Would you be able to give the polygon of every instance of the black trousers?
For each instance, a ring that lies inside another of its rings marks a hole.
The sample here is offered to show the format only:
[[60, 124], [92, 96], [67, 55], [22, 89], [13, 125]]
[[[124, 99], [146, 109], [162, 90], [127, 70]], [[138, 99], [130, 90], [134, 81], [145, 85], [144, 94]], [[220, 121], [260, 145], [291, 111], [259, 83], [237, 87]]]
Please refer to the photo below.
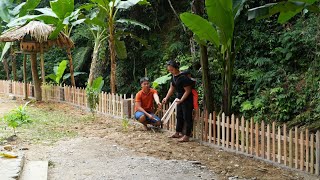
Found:
[[176, 120], [177, 118], [176, 128], [176, 132], [180, 132], [184, 135], [191, 136], [191, 134], [193, 126], [192, 114], [193, 110], [193, 105], [192, 101], [187, 101], [177, 105], [177, 113]]

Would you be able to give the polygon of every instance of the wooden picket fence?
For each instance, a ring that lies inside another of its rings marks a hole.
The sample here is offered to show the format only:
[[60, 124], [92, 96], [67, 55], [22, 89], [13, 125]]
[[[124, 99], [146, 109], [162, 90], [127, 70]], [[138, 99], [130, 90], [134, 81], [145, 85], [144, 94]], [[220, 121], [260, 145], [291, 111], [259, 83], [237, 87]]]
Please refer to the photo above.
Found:
[[[226, 116], [224, 114], [218, 115], [214, 112], [210, 114], [201, 111], [194, 121], [193, 130], [193, 138], [211, 145], [253, 157], [262, 160], [279, 164], [293, 169], [297, 169], [312, 174], [319, 175], [320, 171], [320, 133], [319, 129], [316, 133], [310, 133], [308, 129], [301, 130], [297, 126], [289, 130], [285, 124], [277, 124], [274, 122], [271, 124], [266, 124], [262, 121], [261, 123], [256, 122], [252, 119], [245, 120], [244, 117]], [[42, 96], [45, 101], [49, 101], [66, 102], [84, 108], [88, 108], [85, 89], [67, 86], [44, 86], [42, 89]], [[127, 99], [126, 95], [118, 95], [102, 92], [100, 95], [100, 101], [96, 109], [99, 113], [116, 116], [122, 118], [126, 117], [124, 110], [124, 100], [130, 99], [130, 114], [134, 115], [134, 95]], [[20, 96], [24, 96], [23, 83], [0, 80], [0, 93], [7, 94], [11, 93]], [[175, 131], [176, 121], [176, 113], [173, 113], [168, 123], [163, 128], [171, 131]], [[157, 114], [161, 117], [171, 104], [163, 106], [162, 111]], [[28, 83], [28, 91], [29, 97], [33, 95], [32, 85]]]

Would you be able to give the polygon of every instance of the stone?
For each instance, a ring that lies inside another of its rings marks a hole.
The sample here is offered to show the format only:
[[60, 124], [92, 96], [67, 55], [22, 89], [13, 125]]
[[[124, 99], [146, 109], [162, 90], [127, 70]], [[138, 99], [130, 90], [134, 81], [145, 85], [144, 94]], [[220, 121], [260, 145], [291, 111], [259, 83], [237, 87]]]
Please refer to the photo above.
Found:
[[12, 151], [13, 149], [12, 145], [6, 145], [2, 148], [7, 151]]

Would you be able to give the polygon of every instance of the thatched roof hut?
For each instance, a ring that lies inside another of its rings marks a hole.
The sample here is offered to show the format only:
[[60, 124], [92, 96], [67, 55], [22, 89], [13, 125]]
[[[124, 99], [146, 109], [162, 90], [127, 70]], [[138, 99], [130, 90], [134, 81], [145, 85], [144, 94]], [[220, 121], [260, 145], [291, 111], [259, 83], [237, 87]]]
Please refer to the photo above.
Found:
[[48, 40], [49, 36], [53, 32], [55, 28], [49, 25], [43, 23], [39, 21], [32, 21], [27, 24], [23, 26], [17, 27], [10, 29], [3, 33], [0, 37], [0, 42], [11, 42], [15, 41], [26, 42], [31, 42], [43, 44], [43, 46], [45, 50], [51, 47], [52, 46], [57, 46], [63, 48], [70, 48], [74, 47], [74, 44], [71, 39], [64, 34], [65, 33], [60, 32], [57, 38], [53, 40]]
[[35, 90], [35, 94], [36, 100], [41, 101], [42, 97], [41, 96], [41, 84], [39, 80], [37, 68], [37, 61], [36, 54], [40, 52], [41, 58], [40, 56], [41, 62], [41, 75], [43, 83], [45, 82], [45, 78], [44, 61], [43, 52], [47, 50], [53, 46], [57, 46], [62, 48], [66, 48], [69, 59], [70, 72], [71, 76], [72, 85], [75, 86], [75, 82], [73, 72], [73, 67], [71, 53], [70, 48], [74, 48], [74, 44], [70, 38], [62, 32], [59, 33], [58, 37], [52, 40], [48, 39], [51, 34], [55, 29], [55, 28], [49, 25], [43, 23], [39, 21], [32, 21], [27, 24], [23, 26], [17, 27], [10, 29], [3, 33], [0, 37], [0, 42], [9, 42], [20, 41], [20, 48], [25, 55], [24, 58], [24, 71], [25, 93], [25, 98], [28, 98], [27, 92], [26, 77], [26, 54], [30, 54], [31, 60], [31, 67], [34, 84]]

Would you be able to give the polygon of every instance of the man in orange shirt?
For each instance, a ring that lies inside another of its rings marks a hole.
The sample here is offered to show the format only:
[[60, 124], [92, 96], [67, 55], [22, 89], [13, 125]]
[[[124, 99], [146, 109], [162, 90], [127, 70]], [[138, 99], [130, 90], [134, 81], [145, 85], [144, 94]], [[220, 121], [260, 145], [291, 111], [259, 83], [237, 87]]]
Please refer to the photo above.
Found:
[[156, 90], [151, 88], [150, 87], [149, 79], [146, 77], [144, 77], [140, 79], [140, 83], [142, 88], [136, 95], [135, 100], [135, 117], [138, 121], [144, 125], [144, 129], [146, 130], [148, 129], [147, 124], [151, 124], [155, 126], [160, 126], [161, 124], [160, 118], [153, 114], [153, 106], [154, 100], [158, 106], [158, 108], [161, 108], [161, 105], [158, 94]]

